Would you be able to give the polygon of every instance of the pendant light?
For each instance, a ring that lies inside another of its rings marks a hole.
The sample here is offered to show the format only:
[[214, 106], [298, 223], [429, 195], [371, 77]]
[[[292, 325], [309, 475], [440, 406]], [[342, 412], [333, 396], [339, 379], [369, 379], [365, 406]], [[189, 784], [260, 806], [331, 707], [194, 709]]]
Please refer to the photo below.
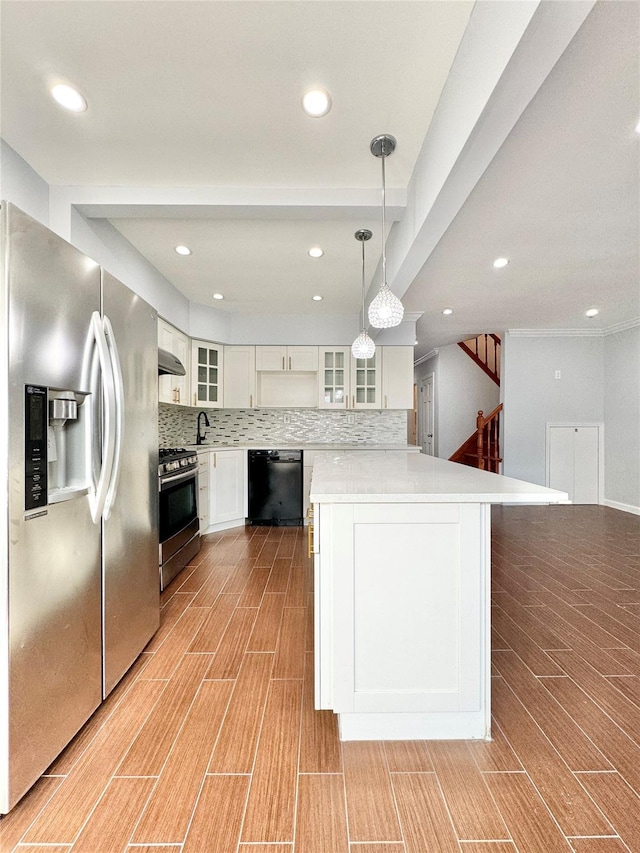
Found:
[[372, 238], [372, 232], [367, 229], [359, 229], [354, 236], [362, 245], [362, 315], [363, 327], [361, 332], [352, 344], [352, 354], [355, 359], [369, 359], [374, 355], [375, 349], [375, 344], [368, 334], [365, 327], [365, 242]]
[[371, 154], [382, 159], [382, 283], [377, 294], [369, 306], [368, 315], [370, 324], [376, 328], [389, 328], [399, 325], [403, 318], [404, 310], [402, 303], [389, 287], [386, 278], [386, 250], [385, 246], [386, 238], [385, 205], [385, 158], [394, 152], [396, 145], [396, 140], [392, 135], [384, 134], [374, 138], [370, 144]]

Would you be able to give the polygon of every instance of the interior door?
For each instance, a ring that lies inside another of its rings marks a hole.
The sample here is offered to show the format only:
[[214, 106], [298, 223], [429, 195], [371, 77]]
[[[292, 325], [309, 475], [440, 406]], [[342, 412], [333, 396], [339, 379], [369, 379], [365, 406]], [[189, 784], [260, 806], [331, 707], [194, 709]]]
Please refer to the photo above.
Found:
[[420, 384], [420, 415], [419, 422], [420, 436], [419, 443], [421, 444], [423, 453], [433, 456], [435, 452], [434, 385], [434, 374], [430, 373]]

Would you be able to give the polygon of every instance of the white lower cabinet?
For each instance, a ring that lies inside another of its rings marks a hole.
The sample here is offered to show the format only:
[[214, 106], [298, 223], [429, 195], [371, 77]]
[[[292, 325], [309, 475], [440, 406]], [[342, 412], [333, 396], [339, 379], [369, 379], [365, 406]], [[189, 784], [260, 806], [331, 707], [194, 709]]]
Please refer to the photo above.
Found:
[[311, 482], [315, 452], [304, 450], [303, 453], [303, 518], [306, 518], [310, 505], [310, 492]]
[[221, 530], [230, 527], [238, 526], [243, 523], [247, 513], [247, 487], [246, 450], [228, 450], [210, 452], [209, 467], [209, 531]]
[[210, 451], [198, 452], [197, 491], [197, 508], [200, 526], [200, 534], [206, 533], [209, 526], [209, 487]]
[[341, 739], [486, 738], [489, 730], [488, 676], [489, 670], [489, 512], [478, 504], [359, 504], [314, 504], [315, 684], [315, 707], [338, 713]]

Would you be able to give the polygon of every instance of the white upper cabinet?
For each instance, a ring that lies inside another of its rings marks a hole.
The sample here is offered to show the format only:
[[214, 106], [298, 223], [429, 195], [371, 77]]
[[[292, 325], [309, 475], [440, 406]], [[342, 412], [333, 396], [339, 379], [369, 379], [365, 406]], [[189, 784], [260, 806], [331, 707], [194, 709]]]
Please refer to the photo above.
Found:
[[313, 346], [256, 346], [256, 370], [273, 372], [284, 371], [318, 372], [318, 348]]
[[380, 368], [381, 354], [381, 348], [377, 347], [373, 357], [369, 359], [359, 359], [351, 358], [350, 380], [351, 384], [351, 409], [381, 409], [381, 372]]
[[414, 352], [412, 346], [384, 346], [382, 350], [382, 409], [413, 409], [413, 366]]
[[349, 347], [320, 347], [318, 351], [319, 370], [318, 383], [318, 407], [326, 409], [344, 409], [349, 408], [351, 352]]
[[177, 356], [184, 366], [186, 371], [186, 376], [163, 375], [159, 376], [159, 402], [168, 403], [174, 403], [187, 406], [190, 404], [189, 395], [189, 376], [190, 346], [189, 337], [159, 317], [158, 322], [158, 346]]
[[192, 399], [191, 403], [194, 407], [211, 408], [221, 408], [223, 404], [223, 346], [204, 341], [193, 340], [191, 345], [192, 361], [191, 387]]
[[256, 359], [255, 346], [230, 345], [224, 347], [224, 408], [253, 408], [256, 402]]

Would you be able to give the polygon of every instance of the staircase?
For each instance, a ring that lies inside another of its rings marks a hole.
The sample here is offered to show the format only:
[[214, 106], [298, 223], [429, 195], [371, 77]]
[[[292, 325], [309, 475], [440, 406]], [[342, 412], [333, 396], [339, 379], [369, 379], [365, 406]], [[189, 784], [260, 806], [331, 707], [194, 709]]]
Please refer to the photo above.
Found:
[[[503, 407], [501, 403], [485, 418], [482, 410], [477, 412], [476, 430], [454, 453], [448, 460], [499, 474], [502, 460], [500, 453], [500, 417]], [[458, 343], [459, 347], [500, 387], [500, 361], [501, 339], [497, 334], [487, 333]]]
[[497, 334], [491, 333], [487, 333], [458, 343], [458, 346], [500, 387], [500, 359], [501, 339]]
[[480, 469], [498, 473], [502, 459], [500, 455], [500, 422], [499, 417], [503, 407], [501, 403], [485, 418], [482, 410], [478, 411], [476, 432], [471, 435], [454, 453], [448, 460]]

